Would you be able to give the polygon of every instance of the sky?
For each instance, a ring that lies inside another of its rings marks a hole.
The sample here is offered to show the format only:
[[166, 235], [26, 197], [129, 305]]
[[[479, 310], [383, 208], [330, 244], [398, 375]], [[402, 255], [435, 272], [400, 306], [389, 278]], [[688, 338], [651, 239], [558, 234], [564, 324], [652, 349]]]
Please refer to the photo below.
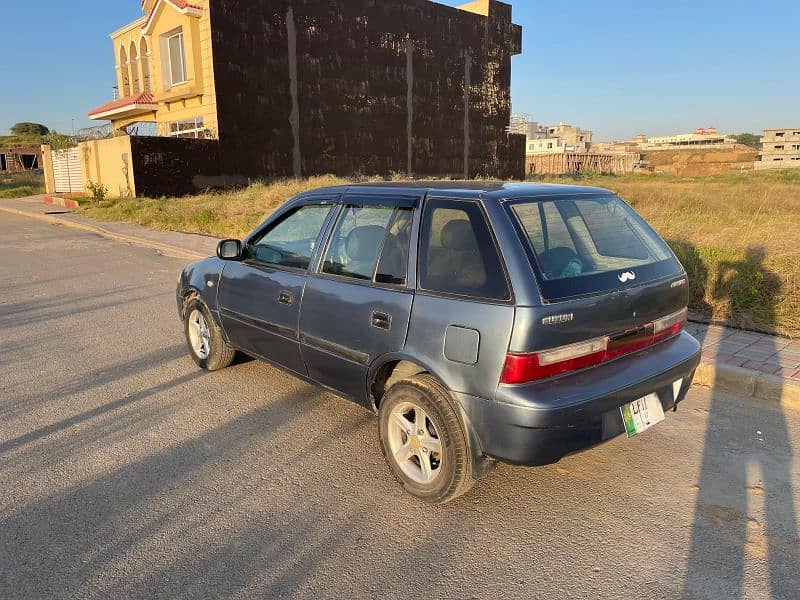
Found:
[[[688, 132], [700, 127], [716, 126], [722, 133], [760, 132], [763, 128], [800, 126], [800, 3], [795, 0], [673, 0], [664, 3], [647, 0], [512, 0], [515, 22], [523, 26], [523, 54], [512, 59], [512, 99], [514, 112], [525, 113], [542, 124], [569, 123], [595, 131], [595, 140], [625, 140], [640, 132], [655, 135]], [[98, 124], [87, 119], [87, 111], [109, 100], [115, 83], [114, 57], [108, 33], [141, 16], [140, 0], [3, 0], [0, 23], [0, 135], [17, 121], [35, 121], [69, 134], [75, 128]], [[464, 0], [442, 0], [443, 4], [458, 5]]]

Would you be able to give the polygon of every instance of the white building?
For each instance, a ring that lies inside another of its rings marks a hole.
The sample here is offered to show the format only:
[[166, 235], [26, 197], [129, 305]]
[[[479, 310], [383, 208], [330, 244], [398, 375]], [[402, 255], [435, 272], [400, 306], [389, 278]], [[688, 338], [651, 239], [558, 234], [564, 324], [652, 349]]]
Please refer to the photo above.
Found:
[[656, 148], [704, 147], [708, 146], [731, 145], [736, 144], [736, 137], [718, 133], [715, 127], [711, 127], [707, 129], [699, 128], [693, 133], [677, 134], [673, 135], [648, 137], [647, 142], [644, 147], [649, 149]]

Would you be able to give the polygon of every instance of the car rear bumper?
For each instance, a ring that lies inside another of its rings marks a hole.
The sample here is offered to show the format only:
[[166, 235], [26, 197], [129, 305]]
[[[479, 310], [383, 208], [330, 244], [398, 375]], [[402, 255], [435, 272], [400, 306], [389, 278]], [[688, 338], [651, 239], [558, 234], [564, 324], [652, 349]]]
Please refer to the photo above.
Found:
[[[609, 363], [557, 379], [521, 385], [500, 385], [495, 402], [464, 394], [453, 394], [463, 407], [479, 441], [484, 454], [505, 462], [529, 466], [550, 464], [569, 454], [610, 439], [625, 432], [619, 408], [623, 405], [653, 393], [657, 394], [665, 411], [677, 405], [686, 395], [700, 360], [700, 345], [690, 334], [683, 332], [675, 338]], [[681, 379], [679, 388], [673, 385]]]

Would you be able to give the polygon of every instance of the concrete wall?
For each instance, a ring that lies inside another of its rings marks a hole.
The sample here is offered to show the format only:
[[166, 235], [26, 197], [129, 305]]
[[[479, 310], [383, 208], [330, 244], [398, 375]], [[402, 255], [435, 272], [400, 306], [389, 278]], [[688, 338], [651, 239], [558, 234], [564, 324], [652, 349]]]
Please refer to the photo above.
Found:
[[55, 193], [55, 180], [53, 168], [52, 153], [51, 145], [41, 145], [42, 161], [42, 168], [45, 181], [45, 187], [46, 193], [50, 194]]
[[246, 178], [224, 175], [221, 169], [219, 144], [217, 140], [188, 139], [157, 137], [118, 136], [113, 138], [80, 143], [83, 171], [86, 183], [92, 182], [107, 187], [109, 197], [147, 197], [182, 196], [213, 188], [244, 185], [248, 183]]
[[120, 136], [107, 139], [84, 142], [79, 145], [85, 182], [88, 186], [89, 182], [106, 187], [110, 197], [132, 197], [136, 195], [136, 190], [132, 168], [132, 159], [131, 138], [127, 136]]
[[136, 194], [143, 197], [181, 196], [197, 192], [207, 188], [246, 184], [247, 181], [222, 175], [218, 140], [187, 139], [156, 137], [130, 137]]
[[511, 56], [521, 51], [521, 28], [511, 23], [511, 6], [493, 0], [475, 3], [475, 11], [485, 4], [487, 16], [421, 0], [210, 0], [211, 29], [220, 141], [225, 172], [261, 177], [331, 173], [343, 175], [411, 172], [415, 175], [522, 177], [524, 173], [524, 140], [510, 140], [504, 130], [510, 122]]

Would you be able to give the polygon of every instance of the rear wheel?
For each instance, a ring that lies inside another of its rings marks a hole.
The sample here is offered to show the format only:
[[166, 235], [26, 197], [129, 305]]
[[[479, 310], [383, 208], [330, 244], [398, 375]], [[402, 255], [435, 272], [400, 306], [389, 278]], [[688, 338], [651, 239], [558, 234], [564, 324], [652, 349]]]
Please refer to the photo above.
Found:
[[236, 350], [225, 342], [221, 329], [217, 326], [204, 303], [197, 298], [193, 298], [187, 303], [184, 313], [184, 329], [190, 355], [198, 366], [209, 371], [216, 371], [227, 367], [235, 360]]
[[426, 373], [394, 384], [386, 393], [380, 405], [379, 418], [379, 434], [382, 451], [394, 475], [409, 493], [427, 502], [436, 503], [445, 503], [463, 494], [471, 488], [474, 482], [473, 463], [465, 430], [454, 402], [445, 388], [434, 378]]

